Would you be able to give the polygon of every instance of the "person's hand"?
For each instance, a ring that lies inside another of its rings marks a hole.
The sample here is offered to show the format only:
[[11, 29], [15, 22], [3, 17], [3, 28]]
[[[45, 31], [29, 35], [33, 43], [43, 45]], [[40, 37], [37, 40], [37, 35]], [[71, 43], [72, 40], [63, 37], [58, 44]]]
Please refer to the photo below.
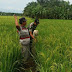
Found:
[[36, 38], [34, 38], [34, 42], [37, 42]]
[[14, 18], [17, 19], [17, 17], [14, 13]]

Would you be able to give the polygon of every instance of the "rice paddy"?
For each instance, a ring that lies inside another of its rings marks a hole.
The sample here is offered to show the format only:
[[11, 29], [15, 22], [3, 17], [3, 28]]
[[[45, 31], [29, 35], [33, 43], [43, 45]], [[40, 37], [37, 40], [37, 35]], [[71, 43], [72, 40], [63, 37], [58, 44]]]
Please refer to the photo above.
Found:
[[[72, 20], [63, 20], [47, 19], [40, 19], [40, 23], [37, 28], [38, 32], [39, 30], [39, 35], [35, 38], [37, 38], [37, 42], [36, 43], [35, 42], [33, 47], [35, 48], [37, 54], [35, 58], [35, 60], [39, 67], [37, 68], [41, 71], [39, 72], [72, 72]], [[19, 72], [20, 71], [18, 67], [18, 63], [20, 63], [21, 56], [20, 52], [21, 54], [21, 48], [19, 42], [19, 38], [15, 24], [15, 21], [13, 16], [0, 16], [0, 71], [3, 72], [16, 72], [16, 70], [18, 70], [17, 72]], [[27, 21], [27, 25], [28, 25], [35, 20], [27, 17], [26, 16]], [[20, 18], [19, 16], [18, 19]]]

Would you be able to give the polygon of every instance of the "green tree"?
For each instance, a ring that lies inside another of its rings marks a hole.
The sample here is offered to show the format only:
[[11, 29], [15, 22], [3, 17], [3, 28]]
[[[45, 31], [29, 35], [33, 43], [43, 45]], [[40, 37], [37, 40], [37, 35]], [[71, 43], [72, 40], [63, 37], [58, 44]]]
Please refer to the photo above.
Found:
[[42, 18], [55, 19], [72, 19], [72, 5], [70, 5], [69, 1], [67, 2], [63, 0], [37, 0], [37, 2], [33, 2], [29, 3], [28, 4], [25, 8], [23, 12], [24, 15], [26, 16], [33, 17], [31, 16]]

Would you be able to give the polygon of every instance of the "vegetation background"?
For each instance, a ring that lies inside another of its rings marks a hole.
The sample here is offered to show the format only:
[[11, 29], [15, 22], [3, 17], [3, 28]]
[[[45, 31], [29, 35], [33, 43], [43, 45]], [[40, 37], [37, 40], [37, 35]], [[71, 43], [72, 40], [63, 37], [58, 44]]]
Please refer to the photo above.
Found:
[[37, 2], [32, 2], [28, 3], [24, 10], [25, 11], [23, 11], [25, 16], [34, 17], [38, 17], [44, 19], [44, 18], [47, 19], [72, 19], [72, 4], [70, 4], [69, 0], [68, 2], [63, 0], [37, 0]]

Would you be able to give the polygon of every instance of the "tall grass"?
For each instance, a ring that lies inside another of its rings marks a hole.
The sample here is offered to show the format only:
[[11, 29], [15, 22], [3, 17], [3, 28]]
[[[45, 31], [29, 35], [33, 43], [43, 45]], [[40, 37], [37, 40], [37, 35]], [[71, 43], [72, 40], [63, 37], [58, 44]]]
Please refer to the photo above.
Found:
[[[19, 38], [16, 28], [15, 24], [14, 17], [8, 16], [1, 16], [0, 19], [0, 70], [3, 72], [12, 72], [16, 71], [16, 68], [18, 70], [16, 65], [16, 67], [13, 65], [18, 64], [19, 60], [20, 62], [21, 56], [21, 47], [19, 43]], [[18, 19], [20, 18], [19, 16]]]
[[40, 24], [37, 29], [39, 30], [39, 36], [37, 37], [38, 41], [35, 46], [36, 46], [37, 55], [37, 59], [39, 62], [41, 67], [40, 71], [41, 69], [41, 72], [72, 72], [72, 20], [54, 20], [42, 19], [41, 21], [40, 19]]
[[[42, 19], [41, 18], [40, 23], [37, 28], [39, 30], [39, 34], [37, 38], [37, 42], [34, 45], [34, 47], [37, 53], [37, 56], [35, 58], [36, 62], [39, 66], [39, 68], [40, 72], [72, 72], [72, 23], [71, 25], [72, 21], [70, 20], [54, 20]], [[21, 61], [20, 62], [21, 58], [21, 47], [19, 43], [19, 37], [17, 33], [16, 27], [15, 26], [14, 17], [12, 16], [0, 16], [0, 70], [3, 72], [17, 72], [15, 71], [19, 72], [19, 68], [18, 65]], [[28, 24], [32, 22], [33, 20], [29, 18], [27, 18], [28, 22]], [[18, 19], [20, 18], [19, 16]]]

